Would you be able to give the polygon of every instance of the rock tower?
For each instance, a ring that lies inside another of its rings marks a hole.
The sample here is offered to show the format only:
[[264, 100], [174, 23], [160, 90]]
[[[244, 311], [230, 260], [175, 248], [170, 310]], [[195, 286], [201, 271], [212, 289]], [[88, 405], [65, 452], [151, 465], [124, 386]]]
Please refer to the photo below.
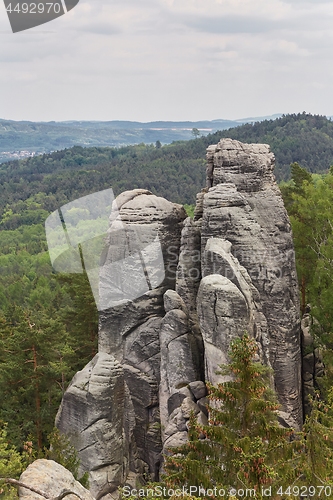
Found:
[[[224, 380], [215, 373], [221, 363], [227, 363], [230, 341], [246, 331], [258, 342], [258, 355], [262, 362], [273, 368], [272, 383], [281, 405], [280, 419], [283, 424], [298, 428], [302, 422], [301, 356], [299, 304], [294, 252], [290, 225], [274, 175], [274, 156], [265, 144], [245, 144], [229, 139], [223, 139], [216, 145], [210, 146], [207, 151], [208, 173], [207, 188], [197, 195], [194, 219], [187, 218], [183, 208], [142, 189], [123, 193], [116, 201], [118, 206], [117, 217], [111, 217], [105, 264], [131, 256], [128, 240], [129, 235], [136, 233], [136, 251], [152, 242], [152, 234], [158, 235], [164, 263], [163, 280], [134, 300], [120, 300], [100, 313], [99, 338], [99, 352], [89, 364], [75, 376], [64, 396], [56, 421], [60, 430], [68, 435], [78, 451], [82, 472], [89, 471], [92, 495], [107, 499], [121, 485], [139, 475], [158, 480], [164, 450], [187, 440], [187, 423], [192, 409], [200, 422], [207, 423], [205, 381], [214, 383]], [[112, 277], [104, 264], [100, 272], [101, 294]], [[151, 255], [150, 277], [157, 256]], [[119, 219], [126, 228], [125, 233], [119, 232]], [[133, 271], [133, 287], [139, 286]]]

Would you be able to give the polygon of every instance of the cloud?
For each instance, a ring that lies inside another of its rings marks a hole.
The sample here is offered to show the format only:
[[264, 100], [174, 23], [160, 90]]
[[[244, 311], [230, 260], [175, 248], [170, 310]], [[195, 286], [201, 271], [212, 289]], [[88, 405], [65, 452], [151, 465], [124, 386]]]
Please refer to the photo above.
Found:
[[[0, 9], [0, 30], [5, 32], [1, 35], [0, 54], [0, 79], [2, 91], [2, 111], [8, 119], [129, 119], [147, 121], [155, 119], [180, 119], [227, 118], [303, 110], [332, 114], [330, 82], [332, 78], [333, 34], [332, 30], [333, 4], [325, 1], [259, 0], [139, 0], [81, 0], [77, 7], [68, 14], [43, 27], [14, 35], [10, 33], [6, 13]], [[52, 33], [45, 33], [47, 25]]]

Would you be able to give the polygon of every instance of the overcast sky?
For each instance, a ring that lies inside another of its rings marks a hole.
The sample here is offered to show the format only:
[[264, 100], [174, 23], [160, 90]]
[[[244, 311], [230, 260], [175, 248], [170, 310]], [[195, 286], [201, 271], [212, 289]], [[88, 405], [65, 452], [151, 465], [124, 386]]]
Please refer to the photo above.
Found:
[[333, 0], [83, 0], [69, 13], [49, 23], [28, 31], [12, 34], [3, 1], [0, 2], [0, 118], [19, 120], [136, 120], [140, 121], [167, 120], [233, 119], [277, 113], [307, 112], [333, 115]]

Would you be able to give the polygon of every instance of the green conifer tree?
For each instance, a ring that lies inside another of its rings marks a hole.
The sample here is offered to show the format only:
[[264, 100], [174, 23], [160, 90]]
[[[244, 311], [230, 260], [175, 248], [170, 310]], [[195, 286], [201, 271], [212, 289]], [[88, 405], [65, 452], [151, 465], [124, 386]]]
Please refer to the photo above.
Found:
[[189, 442], [178, 448], [173, 449], [171, 456], [167, 456], [165, 461], [166, 483], [171, 486], [193, 485], [206, 489], [214, 487], [228, 491], [241, 488], [255, 491], [256, 498], [262, 498], [261, 493], [262, 488], [272, 484], [276, 486], [294, 478], [294, 467], [288, 469], [289, 461], [293, 459], [296, 451], [301, 445], [290, 441], [293, 430], [283, 428], [279, 425], [276, 411], [278, 407], [273, 391], [269, 387], [270, 369], [253, 360], [257, 350], [256, 342], [245, 333], [244, 336], [233, 341], [230, 353], [230, 365], [223, 367], [221, 373], [230, 376], [230, 381], [209, 387], [209, 413], [210, 417], [208, 426], [198, 426], [193, 415], [190, 420]]

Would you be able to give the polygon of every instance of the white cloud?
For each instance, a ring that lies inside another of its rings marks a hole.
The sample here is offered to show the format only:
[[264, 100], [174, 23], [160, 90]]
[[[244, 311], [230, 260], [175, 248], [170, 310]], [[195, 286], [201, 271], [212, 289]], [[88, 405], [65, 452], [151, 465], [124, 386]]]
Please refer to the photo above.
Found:
[[223, 118], [307, 110], [313, 112], [333, 114], [331, 99], [332, 59], [333, 53], [332, 34], [333, 3], [323, 1], [257, 0], [123, 0], [82, 0], [74, 10], [53, 22], [35, 29], [13, 35], [9, 30], [9, 24], [4, 9], [0, 9], [0, 63], [1, 107], [3, 116], [16, 119], [131, 119], [135, 120]]

